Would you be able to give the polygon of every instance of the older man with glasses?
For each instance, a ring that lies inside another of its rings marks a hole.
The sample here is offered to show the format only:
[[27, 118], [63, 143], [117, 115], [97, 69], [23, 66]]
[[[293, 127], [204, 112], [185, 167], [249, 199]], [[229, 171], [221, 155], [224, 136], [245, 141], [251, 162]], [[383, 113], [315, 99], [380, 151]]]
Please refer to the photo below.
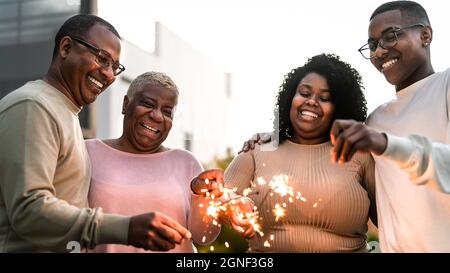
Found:
[[420, 4], [410, 1], [395, 1], [383, 4], [375, 10], [370, 19], [368, 43], [359, 49], [362, 55], [374, 65], [396, 89], [396, 99], [377, 108], [369, 117], [365, 125], [352, 120], [339, 120], [334, 123], [331, 133], [334, 150], [332, 157], [333, 161], [348, 162], [356, 151], [373, 152], [376, 164], [376, 192], [380, 245], [382, 252], [450, 252], [450, 108], [450, 68], [443, 72], [435, 73], [430, 60], [430, 44], [434, 35], [426, 12]]
[[64, 251], [86, 247], [92, 248], [99, 244], [127, 244], [146, 249], [159, 250], [169, 250], [191, 236], [188, 230], [170, 218], [159, 213], [151, 212], [131, 217], [103, 213], [101, 208], [88, 208], [87, 199], [91, 175], [91, 167], [78, 119], [78, 114], [82, 107], [94, 102], [98, 95], [106, 89], [125, 68], [118, 62], [121, 48], [119, 35], [112, 25], [98, 17], [90, 15], [77, 15], [67, 20], [56, 34], [52, 63], [44, 79], [30, 82], [9, 94], [0, 101], [0, 252]]
[[125, 70], [124, 66], [118, 62], [114, 62], [112, 58], [108, 52], [98, 48], [95, 46], [87, 42], [82, 39], [68, 36], [71, 38], [71, 39], [87, 47], [96, 57], [96, 62], [100, 65], [105, 69], [109, 70], [109, 67], [112, 67], [113, 72], [114, 76], [117, 76]]

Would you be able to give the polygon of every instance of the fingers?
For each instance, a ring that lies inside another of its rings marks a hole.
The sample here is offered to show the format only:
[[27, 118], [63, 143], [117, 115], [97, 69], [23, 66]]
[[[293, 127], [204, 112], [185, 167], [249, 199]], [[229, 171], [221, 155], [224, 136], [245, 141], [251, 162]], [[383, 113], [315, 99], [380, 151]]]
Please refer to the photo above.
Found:
[[249, 239], [253, 238], [255, 236], [255, 232], [253, 226], [249, 224], [244, 226], [238, 225], [232, 222], [231, 221], [231, 225], [233, 228], [235, 230], [243, 236], [244, 238]]
[[[154, 215], [153, 219], [150, 220], [149, 225], [149, 230], [148, 234], [151, 240], [161, 243], [163, 241], [167, 241], [174, 244], [180, 244], [184, 238], [191, 236], [189, 231], [182, 226], [174, 220], [169, 217], [157, 212], [152, 215]], [[153, 240], [154, 238], [159, 240]]]
[[199, 179], [203, 179], [203, 180], [207, 179], [211, 181], [212, 180], [214, 180], [218, 182], [223, 184], [223, 170], [219, 169], [210, 169], [212, 170], [207, 170], [201, 173], [198, 177]]
[[181, 244], [183, 240], [184, 236], [179, 232], [175, 229], [171, 227], [163, 225], [160, 225], [160, 226], [152, 228], [153, 229], [149, 232], [149, 236], [151, 235], [156, 238], [160, 238], [163, 240], [170, 242], [174, 244]]
[[167, 216], [160, 214], [161, 216], [161, 223], [169, 228], [165, 231], [169, 234], [169, 238], [171, 238], [176, 239], [173, 241], [180, 244], [183, 238], [187, 239], [191, 239], [192, 235], [190, 231], [188, 230], [183, 226], [171, 218]]
[[211, 198], [220, 197], [224, 194], [224, 189], [223, 182], [221, 183], [219, 183], [215, 181], [211, 182], [210, 193]]
[[245, 213], [243, 214], [251, 213], [253, 212], [254, 204], [253, 200], [247, 197], [243, 197], [239, 199], [238, 199], [236, 203], [236, 204], [238, 207], [240, 212]]
[[333, 145], [335, 145], [335, 142], [338, 136], [346, 129], [351, 126], [354, 121], [350, 120], [335, 120], [333, 123], [333, 124], [330, 131], [330, 140]]
[[175, 248], [176, 244], [160, 236], [157, 232], [151, 231], [148, 233], [148, 237], [147, 246], [143, 248], [148, 249], [156, 251], [167, 251], [171, 249]]
[[263, 133], [262, 135], [261, 133], [260, 140], [259, 139], [258, 144], [262, 145], [263, 144], [267, 143], [271, 141], [271, 134], [267, 133]]
[[367, 131], [365, 127], [364, 129], [362, 124], [354, 127], [357, 127], [353, 133], [352, 131], [352, 134], [348, 136], [346, 143], [347, 143], [346, 148], [342, 153], [342, 159], [345, 163], [346, 162], [350, 161], [355, 153], [359, 151], [364, 152], [369, 152], [371, 148], [370, 136], [368, 130]]
[[244, 143], [242, 149], [237, 153], [239, 154], [243, 152], [248, 152], [250, 148], [249, 142], [247, 141], [245, 142]]
[[244, 234], [245, 230], [244, 228], [239, 225], [235, 224], [236, 223], [231, 222], [231, 227], [232, 225], [233, 229], [239, 233]]
[[253, 238], [255, 235], [255, 231], [252, 225], [249, 225], [247, 231], [246, 229], [243, 235], [244, 238], [249, 239]]
[[253, 206], [254, 204], [252, 200], [248, 198], [241, 198], [233, 201], [233, 205], [230, 209], [230, 222], [233, 228], [240, 233], [241, 233], [244, 238], [250, 238], [255, 235], [255, 231], [253, 226], [251, 223], [249, 218], [247, 218], [250, 213], [253, 213]]
[[256, 149], [255, 148], [255, 143], [257, 142], [253, 141], [249, 141], [249, 146], [251, 147], [248, 147], [252, 150]]
[[207, 195], [213, 195], [216, 197], [222, 196], [223, 192], [223, 187], [224, 183], [223, 176], [223, 170], [219, 169], [212, 169], [203, 172], [195, 179], [193, 180], [192, 189], [196, 194]]
[[129, 244], [134, 246], [146, 249], [155, 250], [166, 251], [174, 248], [177, 244], [181, 244], [184, 238], [190, 238], [191, 236], [190, 232], [174, 220], [158, 212], [152, 212], [131, 217], [129, 226], [128, 241]]
[[249, 150], [253, 150], [255, 149], [255, 145], [257, 144], [261, 145], [271, 141], [271, 134], [267, 133], [258, 133], [254, 135], [249, 139], [250, 140], [244, 142], [244, 144], [242, 148], [238, 153], [239, 154], [243, 152], [248, 152]]
[[239, 215], [239, 213], [233, 212], [231, 216], [230, 222], [233, 229], [240, 233], [243, 237], [248, 239], [253, 237], [254, 235], [255, 237], [255, 232], [253, 226], [248, 219], [242, 219], [242, 216]]
[[344, 129], [342, 129], [338, 135], [334, 137], [334, 145], [333, 152], [334, 150], [333, 159], [332, 157], [333, 162], [337, 162], [341, 163], [346, 162], [346, 160], [347, 152], [352, 148], [353, 142], [350, 141], [350, 137], [357, 132], [354, 125], [351, 126]]
[[[333, 125], [330, 134], [330, 138], [333, 144], [332, 154], [331, 155], [332, 161], [342, 163], [350, 161], [355, 153], [359, 151], [364, 152], [369, 152], [373, 150], [380, 150], [384, 147], [385, 143], [381, 137], [381, 141], [371, 141], [375, 137], [382, 134], [370, 129], [365, 125], [363, 123], [350, 120], [337, 120]], [[382, 148], [376, 149], [379, 145]]]

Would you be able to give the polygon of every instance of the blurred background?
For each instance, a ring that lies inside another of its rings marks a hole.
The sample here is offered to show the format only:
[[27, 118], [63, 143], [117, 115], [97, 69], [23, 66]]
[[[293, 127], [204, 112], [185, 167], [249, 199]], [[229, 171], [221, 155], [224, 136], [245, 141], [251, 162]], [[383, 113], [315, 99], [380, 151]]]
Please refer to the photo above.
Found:
[[[172, 130], [165, 144], [170, 147], [182, 148], [192, 151], [202, 162], [205, 168], [218, 167], [225, 168], [245, 141], [258, 132], [272, 131], [274, 96], [286, 73], [306, 62], [307, 58], [324, 52], [337, 54], [361, 73], [366, 90], [369, 112], [394, 97], [395, 91], [366, 59], [362, 58], [357, 49], [366, 43], [369, 18], [374, 9], [386, 1], [382, 0], [344, 0], [340, 1], [324, 0], [307, 1], [299, 0], [131, 0], [124, 1], [103, 0], [0, 0], [0, 98], [30, 80], [41, 78], [45, 73], [50, 63], [54, 36], [61, 25], [66, 19], [78, 13], [89, 13], [99, 15], [114, 25], [123, 38], [121, 61], [127, 68], [109, 89], [101, 95], [95, 103], [83, 109], [80, 120], [85, 138], [118, 138], [122, 127], [121, 104], [129, 84], [138, 74], [153, 70], [165, 72], [173, 79], [180, 89], [180, 96]], [[450, 53], [447, 48], [450, 43], [448, 32], [450, 24], [443, 2], [438, 0], [418, 0], [427, 10], [434, 32], [432, 46], [432, 58], [435, 71], [447, 70]], [[226, 227], [213, 247], [198, 247], [201, 252], [245, 251], [246, 243]], [[376, 229], [371, 229], [369, 240], [376, 239]]]

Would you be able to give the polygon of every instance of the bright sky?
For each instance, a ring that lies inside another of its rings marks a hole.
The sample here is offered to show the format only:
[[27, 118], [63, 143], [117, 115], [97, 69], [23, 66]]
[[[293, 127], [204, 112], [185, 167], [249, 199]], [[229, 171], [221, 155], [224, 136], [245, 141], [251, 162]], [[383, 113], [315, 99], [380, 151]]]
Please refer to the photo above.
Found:
[[[296, 67], [303, 65], [307, 58], [324, 52], [337, 54], [361, 73], [366, 90], [369, 112], [374, 110], [378, 105], [394, 97], [394, 87], [385, 82], [384, 77], [366, 60], [356, 50], [367, 41], [367, 30], [369, 18], [374, 9], [386, 1], [382, 0], [344, 0], [340, 1], [326, 0], [305, 1], [301, 0], [147, 0], [108, 1], [101, 0], [99, 6], [103, 14], [115, 14], [107, 20], [114, 24], [126, 39], [139, 44], [139, 39], [146, 38], [145, 34], [153, 30], [153, 22], [158, 20], [226, 71], [232, 73], [233, 80], [234, 114], [232, 119], [240, 122], [233, 135], [233, 147], [235, 151], [255, 132], [270, 131], [272, 124], [274, 95], [287, 72]], [[431, 43], [433, 64], [436, 71], [441, 71], [449, 67], [450, 53], [447, 48], [450, 44], [450, 21], [447, 10], [449, 4], [441, 0], [418, 0], [427, 10], [434, 32], [433, 42]]]

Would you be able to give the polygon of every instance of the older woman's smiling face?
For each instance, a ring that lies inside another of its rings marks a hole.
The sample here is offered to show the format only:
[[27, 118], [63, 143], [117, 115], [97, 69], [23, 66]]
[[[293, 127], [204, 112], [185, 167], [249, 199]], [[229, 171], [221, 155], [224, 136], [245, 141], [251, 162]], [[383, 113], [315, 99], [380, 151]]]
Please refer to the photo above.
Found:
[[135, 94], [131, 100], [125, 97], [124, 102], [124, 135], [129, 145], [128, 150], [138, 153], [150, 153], [157, 152], [161, 148], [161, 144], [165, 141], [172, 127], [174, 109], [177, 103], [178, 95], [176, 91], [159, 86], [151, 85], [147, 85]]

